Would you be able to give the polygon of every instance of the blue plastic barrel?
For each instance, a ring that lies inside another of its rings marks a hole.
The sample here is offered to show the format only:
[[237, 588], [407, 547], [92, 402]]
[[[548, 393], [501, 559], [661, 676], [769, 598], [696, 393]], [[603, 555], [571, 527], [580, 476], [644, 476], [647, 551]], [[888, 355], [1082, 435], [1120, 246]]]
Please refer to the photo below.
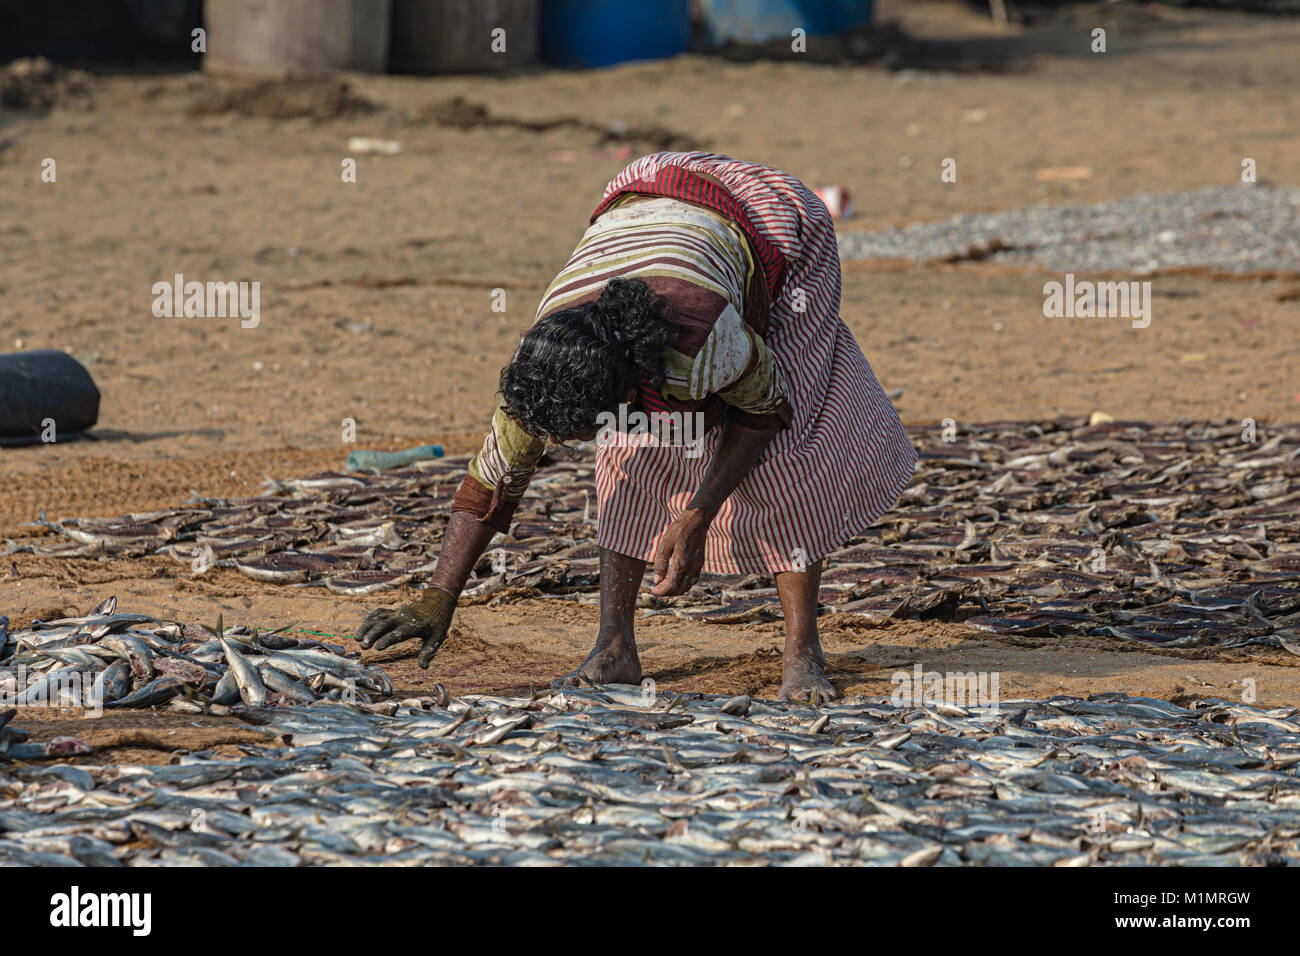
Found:
[[690, 37], [690, 0], [543, 0], [541, 16], [541, 56], [546, 63], [568, 67], [599, 67], [627, 61], [671, 57], [686, 50]]

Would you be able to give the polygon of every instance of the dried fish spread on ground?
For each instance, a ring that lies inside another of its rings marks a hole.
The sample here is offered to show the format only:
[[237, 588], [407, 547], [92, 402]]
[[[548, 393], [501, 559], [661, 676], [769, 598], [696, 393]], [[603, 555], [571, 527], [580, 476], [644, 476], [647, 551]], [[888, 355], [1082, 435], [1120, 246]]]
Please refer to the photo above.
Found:
[[259, 633], [241, 625], [232, 629], [185, 626], [139, 614], [117, 614], [115, 598], [109, 598], [84, 617], [32, 623], [30, 627], [10, 632], [8, 618], [0, 614], [0, 708], [23, 706], [114, 708], [153, 707], [168, 704], [174, 709], [197, 713], [234, 704], [283, 706], [310, 703], [323, 697], [369, 703], [369, 693], [390, 694], [393, 686], [381, 668], [362, 666], [356, 653], [347, 654], [341, 646], [292, 637], [276, 632]]
[[1092, 205], [1043, 205], [991, 213], [961, 214], [945, 221], [915, 224], [873, 232], [856, 232], [839, 235], [839, 252], [843, 259], [902, 259], [927, 262], [973, 259], [1073, 273], [1122, 272], [1141, 275], [1168, 269], [1195, 268], [1227, 273], [1295, 272], [1300, 258], [1300, 188], [1257, 185], [1213, 186], [1185, 192], [1139, 195]]
[[[894, 510], [827, 560], [821, 597], [826, 609], [881, 620], [897, 616], [960, 620], [979, 630], [1026, 635], [1092, 634], [1171, 646], [1262, 644], [1300, 650], [1300, 424], [1262, 427], [1259, 442], [1244, 441], [1240, 425], [1113, 423], [1090, 426], [1077, 419], [1045, 423], [993, 423], [963, 427], [949, 443], [939, 427], [908, 430], [921, 455], [916, 475]], [[166, 553], [201, 573], [214, 566], [232, 567], [255, 580], [329, 588], [340, 593], [362, 593], [424, 579], [436, 555], [452, 497], [465, 467], [464, 459], [435, 461], [400, 472], [379, 475], [330, 473], [280, 482], [258, 498], [198, 501], [188, 506], [120, 519], [66, 520], [52, 527], [75, 540], [51, 545], [38, 540], [23, 546], [46, 555]], [[464, 601], [542, 593], [594, 603], [598, 586], [593, 463], [586, 459], [552, 461], [540, 470], [508, 536], [496, 540]], [[779, 618], [775, 589], [769, 576], [706, 576], [687, 597], [665, 601], [643, 597], [643, 614], [670, 613], [723, 624]]]
[[1162, 701], [1116, 695], [1003, 702], [1000, 708], [900, 707], [860, 698], [817, 709], [696, 695], [643, 703], [638, 688], [605, 687], [600, 691], [566, 691], [531, 700], [468, 696], [440, 709], [427, 697], [401, 702], [388, 717], [329, 702], [293, 709], [237, 708], [236, 712], [268, 733], [268, 747], [243, 746], [238, 760], [202, 753], [179, 755], [171, 766], [26, 766], [0, 761], [0, 864], [66, 865], [555, 864], [1227, 865], [1300, 863], [1300, 725], [1295, 712], [1267, 711], [1213, 700], [1187, 709]]

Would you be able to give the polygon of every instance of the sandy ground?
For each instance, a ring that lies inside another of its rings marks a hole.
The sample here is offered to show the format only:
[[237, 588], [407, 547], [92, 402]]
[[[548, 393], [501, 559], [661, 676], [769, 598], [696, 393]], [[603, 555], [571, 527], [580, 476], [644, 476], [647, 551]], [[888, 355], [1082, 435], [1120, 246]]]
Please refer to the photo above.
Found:
[[[0, 536], [22, 536], [36, 516], [110, 515], [165, 506], [190, 495], [248, 493], [264, 480], [340, 466], [351, 447], [394, 448], [437, 440], [454, 453], [477, 449], [499, 371], [531, 317], [539, 293], [570, 252], [605, 182], [649, 141], [617, 142], [565, 127], [538, 133], [508, 125], [447, 128], [430, 119], [437, 104], [459, 95], [503, 116], [539, 119], [567, 116], [669, 130], [713, 150], [786, 168], [812, 185], [842, 184], [855, 199], [847, 231], [1046, 201], [1084, 202], [1238, 181], [1243, 157], [1255, 158], [1262, 182], [1300, 183], [1300, 22], [1156, 9], [1150, 15], [1083, 14], [1075, 51], [1011, 57], [998, 72], [936, 73], [769, 62], [737, 64], [696, 56], [589, 72], [542, 71], [503, 78], [348, 77], [354, 91], [380, 107], [364, 116], [288, 120], [190, 110], [229, 83], [194, 74], [98, 76], [91, 109], [68, 105], [42, 117], [0, 113], [0, 349], [61, 347], [86, 362], [104, 394], [97, 440], [0, 451]], [[1152, 327], [1043, 319], [1042, 275], [973, 264], [921, 268], [846, 265], [842, 313], [909, 424], [1038, 418], [1103, 410], [1119, 418], [1293, 421], [1300, 412], [1300, 301], [1295, 280], [1158, 279]], [[894, 669], [1000, 670], [1002, 697], [1116, 690], [1162, 697], [1239, 696], [1249, 680], [1267, 707], [1300, 699], [1300, 660], [1273, 652], [1144, 652], [1104, 642], [988, 639], [948, 623], [862, 628], [827, 620], [832, 678], [844, 692], [888, 693]], [[353, 601], [312, 589], [260, 587], [227, 571], [192, 580], [170, 560], [48, 562], [17, 553], [0, 565], [0, 610], [18, 622], [69, 607], [82, 611], [115, 592], [123, 609], [305, 629], [343, 636], [383, 597]], [[594, 636], [595, 613], [573, 604], [538, 602], [463, 609], [456, 632], [428, 675], [403, 656], [379, 655], [400, 687], [525, 691], [574, 666]], [[662, 688], [774, 695], [779, 683], [780, 626], [720, 627], [675, 621], [642, 628], [643, 664]], [[243, 330], [236, 319], [153, 318], [151, 285], [179, 273], [197, 280], [260, 280], [261, 325]], [[881, 3], [920, 36], [1020, 43], [1020, 27], [995, 27], [957, 5]], [[357, 155], [358, 182], [342, 183], [339, 167], [353, 134], [401, 140], [399, 156]], [[184, 743], [188, 717], [114, 714], [92, 733], [153, 724]], [[1044, 182], [1036, 172], [1059, 166], [1089, 166], [1087, 179]], [[1109, 54], [1086, 52], [1092, 24], [1109, 23]], [[942, 158], [958, 159], [958, 183], [939, 181]], [[57, 160], [57, 183], [39, 182], [42, 158]], [[356, 419], [358, 446], [340, 441], [345, 418]], [[492, 312], [492, 289], [505, 289], [507, 311]]]

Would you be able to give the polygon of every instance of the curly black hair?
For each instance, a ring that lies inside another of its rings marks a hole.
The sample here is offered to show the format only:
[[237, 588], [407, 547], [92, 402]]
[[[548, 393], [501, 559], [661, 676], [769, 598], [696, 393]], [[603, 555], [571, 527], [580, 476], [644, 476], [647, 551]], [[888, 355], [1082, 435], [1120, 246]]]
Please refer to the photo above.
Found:
[[615, 279], [608, 282], [597, 300], [554, 313], [535, 324], [523, 338], [514, 358], [500, 373], [500, 391], [505, 409], [531, 434], [565, 440], [595, 433], [601, 413], [614, 411], [645, 378], [659, 388], [665, 376], [664, 352], [673, 335], [666, 302], [639, 279]]

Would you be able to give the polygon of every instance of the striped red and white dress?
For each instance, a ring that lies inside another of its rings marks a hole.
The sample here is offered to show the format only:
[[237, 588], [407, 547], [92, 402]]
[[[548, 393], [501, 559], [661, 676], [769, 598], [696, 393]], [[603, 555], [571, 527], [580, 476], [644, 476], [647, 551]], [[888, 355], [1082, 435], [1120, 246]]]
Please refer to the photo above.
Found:
[[[735, 574], [802, 570], [870, 526], [894, 504], [911, 476], [917, 456], [893, 407], [848, 328], [839, 317], [841, 278], [835, 233], [827, 208], [807, 187], [786, 172], [705, 152], [664, 152], [637, 159], [610, 182], [594, 218], [625, 194], [662, 195], [709, 206], [742, 226], [760, 260], [770, 298], [769, 326], [763, 338], [783, 373], [793, 415], [789, 427], [779, 432], [758, 464], [725, 503], [708, 530], [705, 572]], [[660, 445], [653, 435], [601, 445], [597, 453], [598, 545], [626, 555], [653, 561], [659, 539], [696, 493], [717, 450], [721, 429], [712, 429], [704, 439], [703, 453], [692, 458], [679, 447]]]

